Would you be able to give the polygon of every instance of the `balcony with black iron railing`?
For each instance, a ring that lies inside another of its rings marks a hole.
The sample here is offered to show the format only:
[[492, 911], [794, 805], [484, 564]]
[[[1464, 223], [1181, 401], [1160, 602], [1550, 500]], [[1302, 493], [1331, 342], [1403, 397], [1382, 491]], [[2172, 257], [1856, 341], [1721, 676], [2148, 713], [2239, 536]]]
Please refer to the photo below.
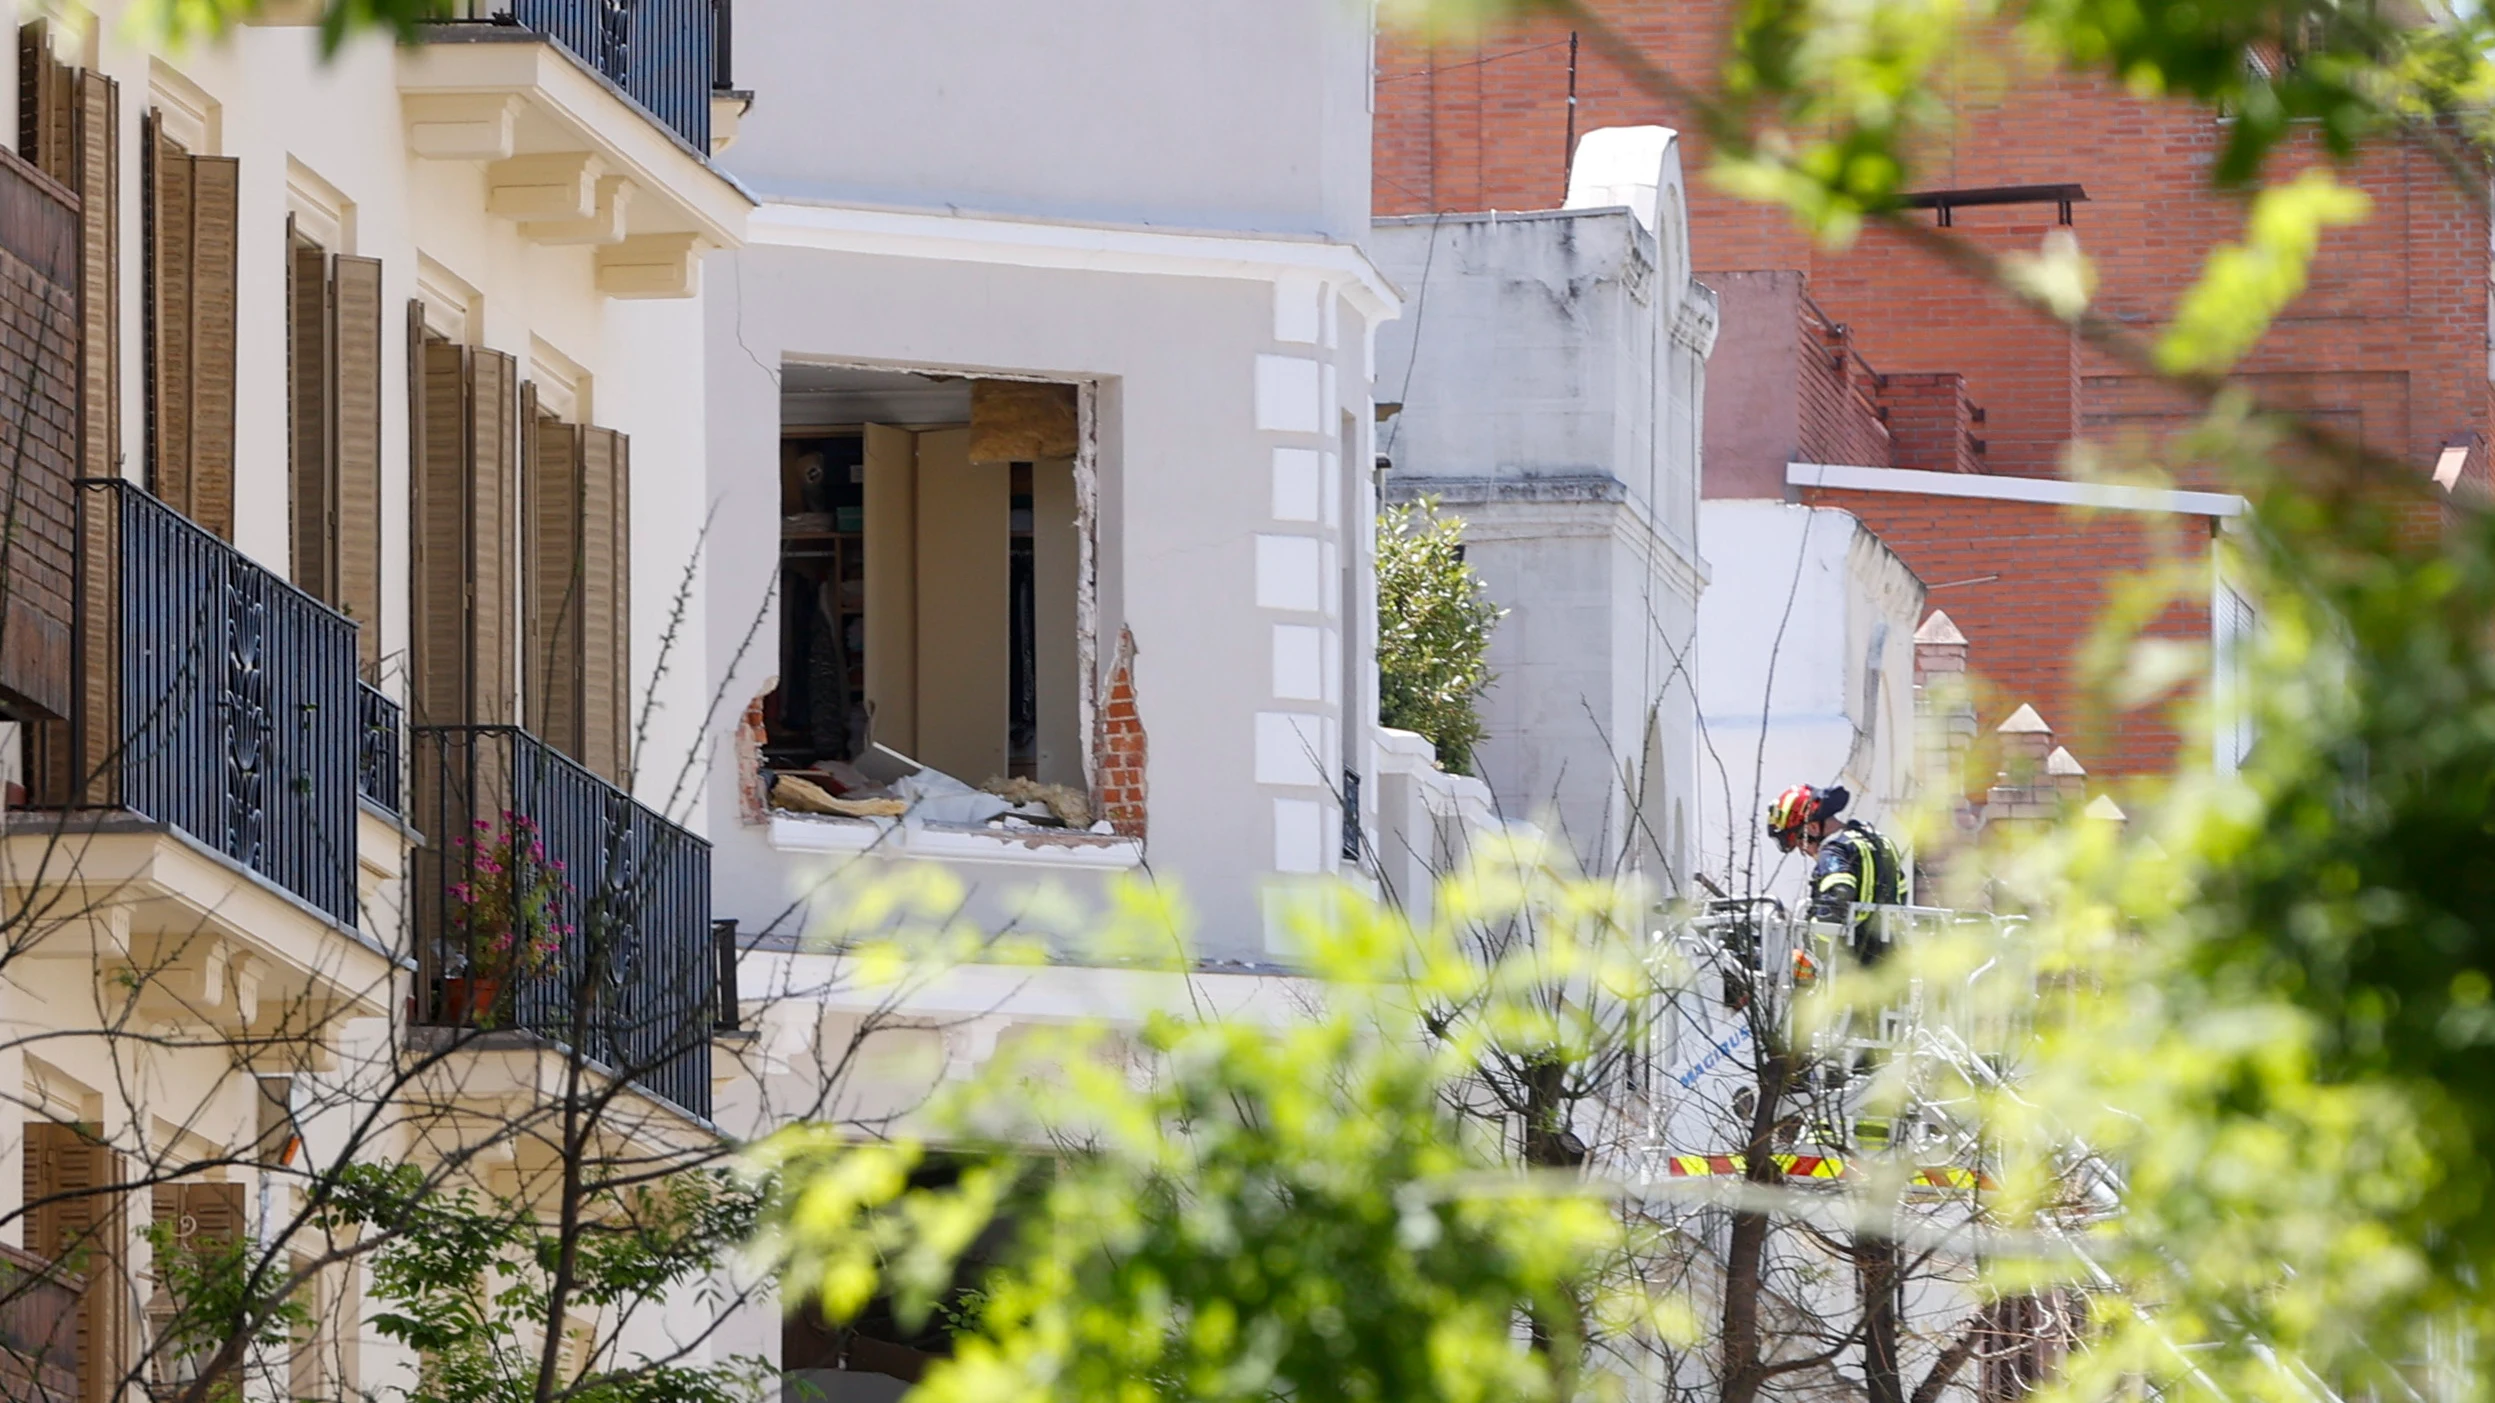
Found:
[[402, 709], [396, 701], [371, 685], [359, 683], [357, 788], [360, 799], [395, 817], [402, 811]]
[[349, 929], [358, 919], [356, 856], [360, 718], [376, 714], [359, 693], [356, 625], [137, 487], [120, 479], [79, 482], [70, 719], [34, 726], [28, 785], [35, 807], [120, 812], [178, 832]]
[[538, 33], [558, 43], [701, 154], [711, 151], [713, 93], [731, 89], [729, 62], [730, 0], [491, 0], [489, 17]]
[[700, 1118], [709, 1117], [711, 1041], [718, 1009], [717, 960], [710, 911], [710, 846], [523, 730], [508, 726], [418, 727], [411, 729], [412, 822], [435, 839], [417, 856], [415, 894], [418, 972], [416, 1022], [424, 1026], [521, 1035], [571, 1052]]

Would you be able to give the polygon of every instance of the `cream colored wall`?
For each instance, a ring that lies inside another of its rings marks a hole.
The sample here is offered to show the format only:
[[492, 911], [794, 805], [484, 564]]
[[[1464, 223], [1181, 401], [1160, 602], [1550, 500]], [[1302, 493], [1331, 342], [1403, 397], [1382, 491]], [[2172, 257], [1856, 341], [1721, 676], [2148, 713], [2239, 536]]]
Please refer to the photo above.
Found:
[[[123, 473], [144, 480], [146, 370], [143, 348], [140, 122], [154, 83], [195, 89], [215, 104], [214, 139], [201, 152], [240, 158], [242, 218], [236, 387], [236, 545], [282, 574], [289, 554], [283, 258], [291, 169], [300, 167], [352, 202], [351, 237], [334, 249], [384, 261], [382, 630], [386, 689], [402, 696], [407, 631], [408, 414], [404, 307], [417, 294], [419, 255], [454, 273], [478, 294], [474, 341], [517, 356], [524, 375], [541, 345], [585, 371], [596, 421], [632, 435], [633, 704], [655, 694], [658, 708], [637, 785], [642, 798], [698, 828], [705, 823], [686, 761], [701, 754], [706, 617], [697, 580], [669, 671], [654, 680], [672, 597], [696, 553], [705, 514], [701, 299], [621, 303], [596, 291], [591, 249], [540, 247], [488, 213], [480, 164], [413, 161], [404, 146], [393, 50], [384, 38], [358, 39], [324, 65], [309, 27], [244, 27], [227, 42], [161, 58], [125, 42], [118, 8], [102, 16], [89, 61], [120, 81]], [[187, 1047], [49, 1035], [111, 1023], [112, 975], [84, 957], [11, 958], [0, 996], [0, 1190], [0, 1240], [22, 1244], [22, 1185], [15, 1164], [28, 1112], [17, 1092], [42, 1084], [58, 1097], [53, 1114], [100, 1121], [128, 1144], [187, 1143], [203, 1154], [235, 1154], [257, 1133], [256, 1087], [204, 1036]], [[416, 1152], [406, 1128], [359, 1124], [397, 1063], [392, 1025], [369, 1018], [334, 1030], [333, 1059], [312, 1094], [338, 1103], [305, 1124], [308, 1156], [325, 1163], [355, 1144], [359, 1157], [385, 1161]], [[413, 1358], [366, 1333], [359, 1346], [365, 1389], [412, 1381]], [[14, 113], [15, 64], [0, 64], [0, 111]], [[401, 901], [394, 878], [366, 874], [388, 910]], [[13, 28], [33, 10], [0, 3]], [[15, 123], [0, 121], [0, 141], [14, 145]]]
[[195, 90], [215, 106], [215, 153], [240, 159], [241, 197], [236, 435], [237, 546], [281, 571], [289, 555], [283, 245], [292, 168], [302, 168], [353, 203], [350, 247], [332, 249], [383, 260], [383, 647], [386, 689], [402, 697], [408, 630], [408, 442], [404, 308], [417, 294], [419, 256], [446, 270], [476, 294], [472, 342], [514, 355], [525, 378], [541, 347], [586, 372], [590, 415], [632, 437], [633, 697], [636, 718], [653, 691], [657, 700], [636, 786], [641, 798], [700, 829], [684, 776], [687, 757], [699, 753], [705, 709], [699, 580], [666, 674], [658, 671], [668, 611], [695, 555], [706, 506], [700, 469], [704, 438], [700, 298], [620, 302], [596, 290], [593, 247], [541, 245], [522, 237], [515, 223], [487, 215], [483, 163], [413, 160], [405, 149], [393, 47], [381, 36], [356, 39], [324, 65], [312, 27], [247, 25], [225, 42], [160, 57], [124, 43], [118, 10], [101, 21], [98, 64], [122, 84], [122, 402], [126, 476], [144, 480], [145, 394], [140, 207], [140, 122], [153, 86]]

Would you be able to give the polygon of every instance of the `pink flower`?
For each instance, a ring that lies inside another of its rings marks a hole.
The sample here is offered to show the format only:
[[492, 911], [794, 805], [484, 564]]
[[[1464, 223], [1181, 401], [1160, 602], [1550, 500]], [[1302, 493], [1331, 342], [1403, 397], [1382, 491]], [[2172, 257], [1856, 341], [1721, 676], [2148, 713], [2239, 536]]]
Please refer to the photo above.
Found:
[[486, 832], [490, 831], [491, 825], [486, 819], [480, 818], [473, 821], [473, 828], [478, 832]]
[[470, 902], [472, 898], [471, 889], [468, 883], [453, 883], [449, 889], [449, 893], [452, 899], [463, 903]]

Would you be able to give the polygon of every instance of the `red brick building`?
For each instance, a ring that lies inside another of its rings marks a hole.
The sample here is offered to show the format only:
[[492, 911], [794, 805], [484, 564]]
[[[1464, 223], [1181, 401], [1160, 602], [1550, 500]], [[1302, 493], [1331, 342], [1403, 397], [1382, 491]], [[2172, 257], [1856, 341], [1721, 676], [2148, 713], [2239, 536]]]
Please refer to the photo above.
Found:
[[[2098, 735], [2083, 726], [2073, 664], [2108, 589], [2169, 545], [2200, 556], [2211, 520], [2185, 513], [2157, 531], [2137, 511], [2089, 512], [1996, 500], [1800, 488], [1788, 480], [1788, 463], [1811, 463], [2031, 478], [2061, 475], [2073, 440], [2095, 442], [2117, 467], [2192, 414], [2149, 380], [2079, 344], [2070, 332], [1875, 230], [1841, 253], [1818, 249], [1782, 212], [1739, 202], [1708, 187], [1694, 124], [1548, 21], [1493, 33], [1463, 51], [1382, 41], [1377, 90], [1374, 190], [1381, 215], [1556, 206], [1564, 194], [1572, 80], [1575, 132], [1648, 122], [1684, 129], [1694, 266], [1724, 301], [1707, 402], [1707, 495], [1790, 496], [1853, 509], [1916, 569], [1972, 641], [1974, 665], [2002, 694], [2034, 701], [2108, 775], [2165, 769], [2177, 754], [2174, 733], [2155, 718], [2117, 717]], [[2373, 198], [2371, 220], [2327, 236], [2310, 287], [2241, 370], [2257, 394], [2317, 412], [2370, 448], [2429, 471], [2448, 443], [2470, 446], [2463, 481], [2484, 487], [2489, 433], [2489, 220], [2425, 150], [2391, 144], [2368, 152], [2349, 177]], [[2204, 111], [2132, 97], [2091, 81], [2015, 70], [2015, 60], [1990, 54], [1962, 65], [1955, 132], [1917, 174], [1921, 192], [2074, 184], [2085, 198], [1954, 209], [1952, 226], [1994, 251], [2031, 251], [2064, 219], [2099, 270], [2098, 308], [2151, 335], [2197, 275], [2202, 254], [2240, 229], [2242, 202], [2208, 187], [2224, 128]], [[1677, 78], [1709, 83], [1732, 7], [1719, 0], [1625, 0], [1606, 11], [1623, 33]], [[2173, 610], [2158, 630], [2207, 636], [2205, 606]]]

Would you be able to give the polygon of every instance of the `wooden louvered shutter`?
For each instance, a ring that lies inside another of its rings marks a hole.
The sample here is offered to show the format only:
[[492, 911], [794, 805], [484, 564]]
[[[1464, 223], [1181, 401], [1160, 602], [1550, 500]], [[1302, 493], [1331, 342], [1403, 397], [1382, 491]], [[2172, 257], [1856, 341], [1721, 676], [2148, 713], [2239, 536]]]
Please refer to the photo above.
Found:
[[192, 170], [188, 152], [167, 135], [152, 112], [143, 120], [143, 208], [145, 327], [147, 366], [147, 461], [149, 490], [187, 515], [192, 513], [190, 405]]
[[118, 1398], [127, 1356], [127, 1297], [123, 1277], [127, 1255], [126, 1220], [117, 1186], [121, 1178], [118, 1156], [75, 1126], [51, 1122], [28, 1122], [24, 1132], [25, 1202], [31, 1206], [23, 1227], [28, 1250], [60, 1262], [84, 1280], [76, 1331], [81, 1403], [109, 1403]]
[[[455, 725], [468, 720], [469, 698], [467, 532], [468, 426], [467, 422], [468, 348], [421, 336], [415, 338], [415, 406], [411, 463], [413, 495], [411, 632], [414, 721], [427, 725]], [[411, 306], [411, 316], [421, 320], [420, 306]]]
[[242, 1236], [244, 1207], [243, 1186], [230, 1183], [162, 1183], [152, 1186], [153, 1221], [171, 1225], [178, 1242], [234, 1242]]
[[525, 495], [527, 516], [523, 611], [527, 633], [523, 679], [527, 724], [535, 734], [565, 753], [581, 759], [580, 628], [580, 429], [536, 412], [533, 391], [523, 407], [527, 449]]
[[119, 189], [118, 83], [106, 75], [65, 65], [51, 56], [46, 24], [38, 22], [20, 28], [20, 151], [30, 162], [80, 196], [79, 272], [81, 337], [78, 416], [81, 476], [105, 477], [119, 472], [120, 450], [118, 363], [119, 333], [118, 273]]
[[83, 475], [100, 478], [121, 473], [118, 271], [119, 227], [119, 172], [118, 85], [114, 79], [92, 72], [80, 72], [75, 83], [75, 171], [71, 184], [81, 198], [81, 316], [82, 322], [80, 424]]
[[333, 355], [328, 256], [323, 249], [294, 237], [290, 217], [287, 253], [287, 364], [289, 407], [289, 468], [293, 582], [322, 600], [334, 601], [337, 577], [334, 549], [337, 488], [333, 466], [333, 411], [330, 369]]
[[238, 163], [232, 158], [194, 156], [167, 134], [152, 112], [146, 122], [145, 214], [150, 488], [160, 498], [221, 538], [232, 537], [239, 198]]
[[419, 725], [509, 725], [518, 721], [518, 590], [515, 555], [519, 528], [518, 438], [519, 388], [516, 363], [508, 354], [438, 341], [421, 330], [421, 309], [411, 306], [411, 340], [420, 368], [413, 391], [413, 695]]
[[335, 377], [332, 389], [335, 494], [334, 593], [330, 601], [358, 622], [360, 662], [367, 681], [379, 682], [381, 648], [381, 416], [383, 312], [381, 263], [378, 259], [341, 255], [333, 260], [333, 286]]
[[470, 558], [471, 634], [475, 684], [470, 722], [487, 726], [518, 723], [517, 631], [517, 563], [514, 558], [518, 532], [517, 411], [518, 373], [513, 356], [479, 348], [470, 354]]
[[572, 753], [591, 769], [619, 786], [628, 780], [630, 729], [629, 684], [629, 439], [611, 430], [591, 428], [581, 431], [581, 562], [578, 572], [580, 638], [581, 746]]
[[193, 519], [225, 540], [232, 540], [234, 521], [235, 413], [239, 256], [239, 164], [233, 157], [193, 157], [192, 313], [191, 466]]
[[50, 52], [49, 26], [41, 20], [22, 25], [19, 32], [19, 154], [63, 184], [72, 184], [73, 114], [76, 70], [56, 60]]

